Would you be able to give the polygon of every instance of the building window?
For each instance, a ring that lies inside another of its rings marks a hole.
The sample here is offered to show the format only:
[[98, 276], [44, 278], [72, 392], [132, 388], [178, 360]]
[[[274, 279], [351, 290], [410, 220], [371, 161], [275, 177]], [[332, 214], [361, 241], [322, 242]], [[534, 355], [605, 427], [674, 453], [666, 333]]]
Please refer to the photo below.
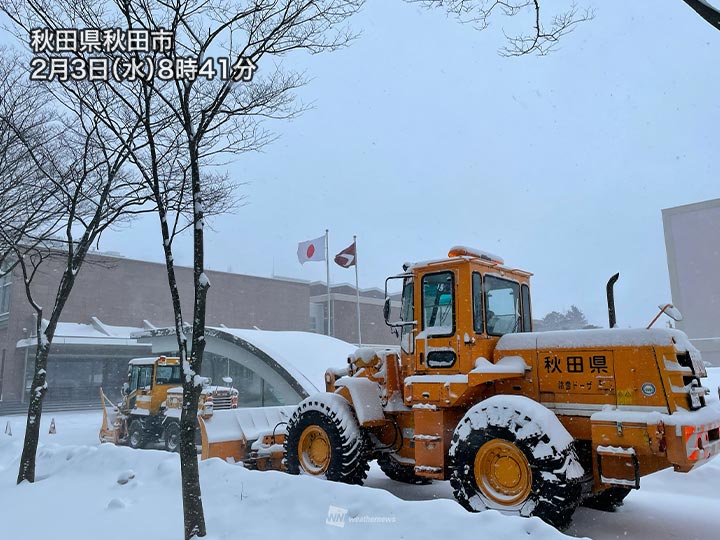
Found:
[[3, 382], [5, 365], [6, 349], [2, 349], [2, 351], [0, 357], [0, 401], [2, 401], [2, 398]]
[[325, 308], [326, 304], [314, 303], [310, 303], [310, 331], [316, 333], [325, 334]]
[[11, 283], [12, 272], [8, 272], [8, 273], [0, 278], [0, 316], [4, 315], [9, 313], [10, 305]]

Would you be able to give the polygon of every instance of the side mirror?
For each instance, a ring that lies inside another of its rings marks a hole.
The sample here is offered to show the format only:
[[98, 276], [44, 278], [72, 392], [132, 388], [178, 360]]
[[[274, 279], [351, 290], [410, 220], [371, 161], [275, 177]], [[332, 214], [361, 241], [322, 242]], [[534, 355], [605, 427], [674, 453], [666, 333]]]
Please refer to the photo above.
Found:
[[128, 383], [126, 382], [122, 385], [121, 390], [121, 395], [124, 396], [128, 396], [130, 392], [130, 387]]
[[[670, 304], [667, 304], [664, 309], [664, 313], [671, 318], [676, 321], [682, 321], [683, 317], [681, 313], [677, 308]], [[659, 306], [660, 309], [663, 309], [663, 306]]]
[[682, 321], [683, 317], [680, 311], [671, 304], [662, 304], [658, 306], [659, 310], [658, 314], [654, 318], [647, 327], [647, 329], [650, 329], [660, 316], [664, 313], [671, 318], [676, 321]]
[[389, 318], [391, 310], [391, 301], [389, 297], [388, 296], [385, 300], [383, 308], [383, 313], [384, 319], [386, 323], [389, 323]]
[[233, 380], [231, 377], [227, 376], [225, 377], [223, 377], [222, 380], [226, 385], [231, 385], [233, 381]]

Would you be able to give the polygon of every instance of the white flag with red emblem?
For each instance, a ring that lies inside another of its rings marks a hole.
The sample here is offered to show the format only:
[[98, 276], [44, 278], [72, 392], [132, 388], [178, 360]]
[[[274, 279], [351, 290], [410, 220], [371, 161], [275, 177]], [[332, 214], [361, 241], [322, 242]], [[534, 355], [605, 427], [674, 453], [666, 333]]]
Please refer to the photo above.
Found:
[[335, 263], [344, 268], [349, 268], [354, 265], [356, 265], [356, 242], [354, 241], [351, 245], [346, 248], [336, 255], [334, 259]]
[[316, 239], [299, 243], [297, 253], [298, 259], [301, 264], [307, 262], [322, 261], [326, 260], [325, 253], [325, 244], [326, 236], [324, 235]]

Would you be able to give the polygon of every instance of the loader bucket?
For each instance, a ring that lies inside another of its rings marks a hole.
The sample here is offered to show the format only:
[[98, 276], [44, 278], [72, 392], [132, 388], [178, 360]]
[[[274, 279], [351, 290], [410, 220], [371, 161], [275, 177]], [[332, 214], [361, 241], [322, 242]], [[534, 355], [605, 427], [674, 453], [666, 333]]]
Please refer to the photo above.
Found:
[[285, 434], [285, 424], [295, 410], [295, 406], [269, 407], [235, 409], [215, 411], [211, 418], [198, 417], [202, 440], [202, 450], [201, 459], [216, 457], [232, 463], [239, 463], [249, 460], [252, 444], [267, 435], [280, 434]]
[[104, 394], [102, 388], [100, 388], [100, 396], [103, 409], [103, 419], [99, 434], [100, 443], [106, 442], [118, 444], [121, 435], [119, 432], [118, 413], [118, 409]]

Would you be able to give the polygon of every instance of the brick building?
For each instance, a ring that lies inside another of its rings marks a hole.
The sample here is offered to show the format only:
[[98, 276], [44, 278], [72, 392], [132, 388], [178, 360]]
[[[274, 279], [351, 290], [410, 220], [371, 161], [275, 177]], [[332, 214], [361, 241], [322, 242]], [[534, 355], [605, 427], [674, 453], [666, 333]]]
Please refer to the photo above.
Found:
[[[92, 253], [77, 277], [77, 283], [63, 312], [49, 360], [48, 374], [49, 388], [47, 400], [85, 401], [93, 399], [99, 386], [112, 387], [125, 376], [128, 359], [150, 353], [150, 348], [133, 337], [137, 332], [173, 325], [173, 317], [164, 264], [130, 259], [110, 254]], [[207, 270], [211, 285], [208, 293], [207, 326], [272, 330], [292, 330], [325, 333], [328, 326], [326, 285], [285, 278], [268, 278]], [[6, 402], [24, 402], [30, 382], [34, 352], [34, 313], [28, 304], [18, 271], [0, 279], [0, 400]], [[357, 344], [357, 325], [354, 287], [339, 284], [331, 289], [331, 327], [336, 338]], [[383, 292], [373, 289], [361, 291], [362, 330], [364, 343], [392, 345], [396, 340], [382, 320]], [[34, 291], [39, 305], [53, 306], [56, 288], [62, 273], [63, 261], [50, 259], [35, 280]], [[192, 268], [176, 267], [184, 315], [189, 322], [192, 311]]]
[[[377, 289], [360, 289], [360, 312], [362, 340], [358, 336], [356, 289], [352, 286], [345, 284], [331, 285], [330, 292], [330, 311], [332, 315], [332, 335], [340, 339], [353, 343], [376, 344], [380, 345], [397, 344], [390, 332], [382, 317], [382, 310], [384, 302], [384, 291]], [[311, 318], [311, 330], [320, 333], [327, 333], [327, 287], [325, 283], [313, 282], [310, 286]], [[393, 298], [400, 298], [397, 294]]]

